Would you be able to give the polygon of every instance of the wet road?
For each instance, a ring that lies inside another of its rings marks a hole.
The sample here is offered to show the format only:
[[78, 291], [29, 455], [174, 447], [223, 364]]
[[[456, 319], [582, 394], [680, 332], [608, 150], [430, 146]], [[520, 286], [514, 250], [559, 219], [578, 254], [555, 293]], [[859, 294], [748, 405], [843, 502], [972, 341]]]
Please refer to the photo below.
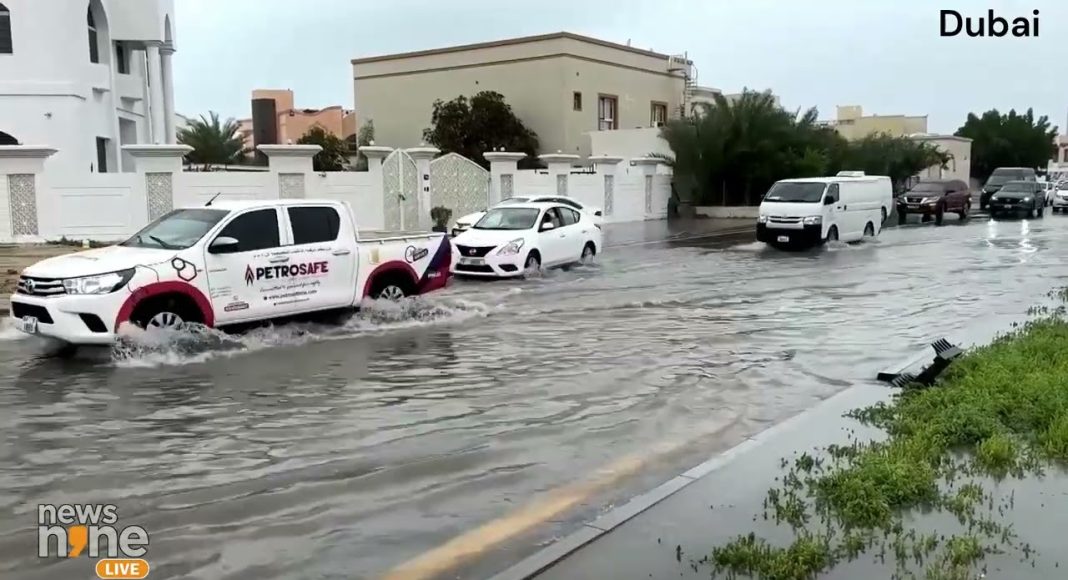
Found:
[[[1019, 316], [1067, 278], [1068, 218], [1046, 216], [1043, 220], [969, 223], [887, 229], [877, 242], [798, 254], [779, 253], [756, 243], [692, 242], [628, 246], [604, 253], [598, 265], [528, 281], [456, 284], [444, 293], [399, 306], [376, 305], [341, 328], [296, 325], [234, 337], [208, 332], [159, 344], [130, 343], [96, 360], [43, 358], [41, 344], [5, 329], [0, 339], [0, 578], [81, 578], [93, 574], [84, 559], [57, 563], [36, 558], [35, 510], [38, 503], [116, 503], [121, 524], [142, 524], [151, 535], [152, 578], [373, 578], [487, 521], [506, 516], [566, 485], [573, 491], [565, 510], [547, 512], [515, 541], [449, 576], [482, 577], [609, 504], [656, 483], [714, 449], [724, 448], [880, 370], [923, 344], [985, 316]], [[623, 457], [639, 458], [592, 486], [579, 485]]]

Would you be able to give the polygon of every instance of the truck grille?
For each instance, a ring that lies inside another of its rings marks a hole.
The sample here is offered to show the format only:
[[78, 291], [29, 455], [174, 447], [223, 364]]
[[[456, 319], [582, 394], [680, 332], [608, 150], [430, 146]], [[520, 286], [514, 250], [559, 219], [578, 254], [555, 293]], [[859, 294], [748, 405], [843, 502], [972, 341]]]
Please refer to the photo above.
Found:
[[906, 200], [907, 203], [916, 204], [918, 204], [922, 202], [923, 198], [919, 197], [907, 197]]
[[1020, 203], [1021, 200], [1018, 198], [1001, 197], [996, 201], [1000, 203], [1015, 204]]
[[40, 278], [24, 276], [20, 276], [17, 287], [16, 293], [37, 296], [48, 296], [61, 295], [66, 293], [63, 283], [61, 279]]
[[460, 256], [467, 257], [484, 257], [496, 247], [494, 246], [482, 247], [466, 246], [457, 244], [456, 246]]

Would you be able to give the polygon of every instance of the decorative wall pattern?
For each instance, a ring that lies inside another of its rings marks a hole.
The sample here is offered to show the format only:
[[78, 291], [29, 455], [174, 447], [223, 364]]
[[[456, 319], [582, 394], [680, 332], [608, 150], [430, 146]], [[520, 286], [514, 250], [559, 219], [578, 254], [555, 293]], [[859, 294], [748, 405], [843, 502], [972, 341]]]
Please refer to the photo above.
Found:
[[512, 198], [514, 194], [514, 176], [511, 174], [503, 174], [500, 176], [501, 194], [501, 199], [503, 200]]
[[471, 213], [485, 210], [489, 203], [490, 173], [474, 162], [456, 153], [449, 153], [430, 162], [431, 207], [443, 206], [452, 210], [452, 220]]
[[279, 186], [280, 198], [287, 199], [298, 199], [306, 197], [305, 190], [305, 175], [302, 173], [283, 173], [279, 175]]
[[148, 216], [150, 221], [155, 220], [173, 209], [173, 175], [170, 173], [146, 173], [145, 178], [147, 197]]
[[38, 225], [35, 178], [34, 174], [10, 174], [8, 178], [9, 204], [12, 229], [12, 234], [16, 236], [24, 235], [29, 236], [38, 236]]
[[568, 196], [568, 174], [561, 174], [556, 176], [556, 190], [558, 196]]
[[615, 176], [613, 175], [604, 175], [604, 196], [603, 211], [605, 216], [611, 216], [613, 212]]
[[396, 150], [383, 160], [384, 221], [386, 230], [400, 230], [418, 227], [418, 179], [416, 162], [403, 150]]
[[644, 189], [645, 209], [645, 213], [648, 214], [652, 213], [653, 209], [653, 175], [644, 175]]

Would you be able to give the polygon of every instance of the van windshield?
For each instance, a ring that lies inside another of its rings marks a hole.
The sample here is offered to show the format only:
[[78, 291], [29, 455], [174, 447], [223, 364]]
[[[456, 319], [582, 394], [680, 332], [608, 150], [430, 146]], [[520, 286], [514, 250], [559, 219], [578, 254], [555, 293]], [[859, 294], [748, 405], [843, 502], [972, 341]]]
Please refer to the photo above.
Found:
[[764, 202], [803, 203], [817, 203], [821, 201], [827, 184], [819, 182], [776, 182], [769, 190], [764, 198]]
[[1024, 177], [1023, 172], [1016, 170], [995, 170], [991, 175], [986, 185], [1002, 185], [1010, 181], [1023, 179]]
[[130, 238], [120, 244], [121, 246], [166, 249], [185, 249], [195, 244], [214, 226], [228, 214], [229, 210], [199, 209], [179, 209], [171, 211], [147, 226]]

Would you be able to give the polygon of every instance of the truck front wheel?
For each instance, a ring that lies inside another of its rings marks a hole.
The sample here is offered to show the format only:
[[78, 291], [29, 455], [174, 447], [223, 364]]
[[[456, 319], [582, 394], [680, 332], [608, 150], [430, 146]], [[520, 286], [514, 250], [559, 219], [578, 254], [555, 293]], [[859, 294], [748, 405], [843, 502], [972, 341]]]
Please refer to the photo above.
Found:
[[131, 317], [131, 321], [139, 327], [146, 330], [159, 330], [164, 329], [173, 330], [179, 328], [186, 323], [200, 323], [202, 317], [197, 309], [190, 299], [181, 295], [163, 295], [149, 299], [138, 305]]

